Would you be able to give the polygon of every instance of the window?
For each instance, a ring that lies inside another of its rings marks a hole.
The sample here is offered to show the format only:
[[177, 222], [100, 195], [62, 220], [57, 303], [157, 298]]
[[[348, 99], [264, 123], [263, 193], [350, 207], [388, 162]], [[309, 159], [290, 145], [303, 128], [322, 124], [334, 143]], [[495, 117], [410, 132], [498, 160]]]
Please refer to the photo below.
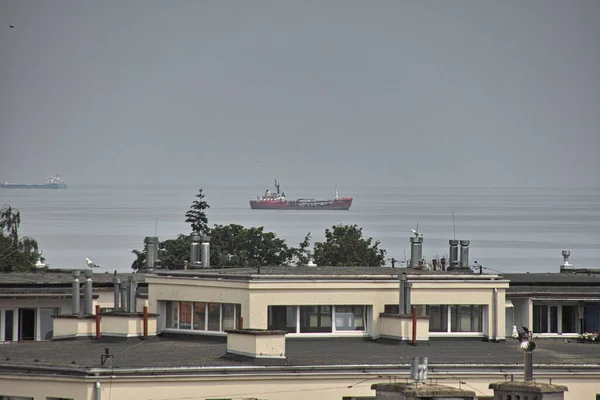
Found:
[[300, 332], [303, 333], [328, 332], [332, 332], [332, 311], [330, 306], [300, 306]]
[[52, 315], [58, 314], [58, 309], [54, 308], [39, 308], [40, 316], [39, 314], [40, 326], [40, 340], [51, 340], [53, 335], [53, 320]]
[[538, 333], [578, 333], [579, 329], [578, 316], [578, 305], [574, 304], [552, 304], [534, 303], [533, 308], [533, 332]]
[[208, 320], [207, 325], [207, 331], [220, 331], [221, 329], [220, 322], [221, 318], [220, 309], [220, 304], [212, 303], [208, 303], [207, 312], [207, 316]]
[[193, 308], [194, 308], [193, 317], [193, 329], [196, 330], [202, 330], [202, 331], [206, 330], [206, 303], [194, 303]]
[[221, 332], [236, 328], [238, 319], [241, 315], [241, 305], [237, 304], [206, 303], [204, 302], [188, 302], [166, 301], [166, 328], [171, 329]]
[[222, 319], [223, 327], [223, 331], [234, 329], [238, 326], [237, 325], [235, 319], [235, 304], [223, 304], [222, 307], [223, 318]]
[[577, 324], [577, 305], [562, 305], [562, 333], [578, 333]]
[[297, 306], [268, 306], [268, 329], [277, 330], [282, 330], [286, 331], [290, 333], [296, 333], [297, 318], [296, 315]]
[[364, 306], [335, 306], [335, 329], [339, 331], [352, 331], [356, 330], [361, 331], [365, 330]]
[[447, 306], [443, 305], [428, 305], [426, 308], [428, 316], [430, 314], [430, 332], [448, 332], [448, 323]]
[[178, 329], [179, 309], [179, 302], [172, 302], [168, 301], [166, 305], [166, 328]]
[[190, 302], [181, 302], [179, 316], [179, 329], [191, 329], [192, 325], [191, 326], [192, 312], [192, 303]]
[[451, 313], [452, 317], [451, 330], [453, 332], [482, 332], [482, 306], [478, 305], [455, 305], [451, 307]]

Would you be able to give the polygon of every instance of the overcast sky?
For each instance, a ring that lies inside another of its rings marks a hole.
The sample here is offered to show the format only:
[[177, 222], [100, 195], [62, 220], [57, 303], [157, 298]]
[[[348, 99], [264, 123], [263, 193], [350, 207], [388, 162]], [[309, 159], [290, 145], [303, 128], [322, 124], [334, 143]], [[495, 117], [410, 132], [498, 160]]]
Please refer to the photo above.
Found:
[[289, 187], [294, 184], [405, 185], [600, 186], [600, 0], [409, 1], [291, 0], [184, 1], [126, 0], [84, 1], [0, 0], [0, 180], [37, 182], [54, 172], [70, 183], [107, 182], [124, 183], [238, 184], [245, 183], [269, 185], [276, 176]]

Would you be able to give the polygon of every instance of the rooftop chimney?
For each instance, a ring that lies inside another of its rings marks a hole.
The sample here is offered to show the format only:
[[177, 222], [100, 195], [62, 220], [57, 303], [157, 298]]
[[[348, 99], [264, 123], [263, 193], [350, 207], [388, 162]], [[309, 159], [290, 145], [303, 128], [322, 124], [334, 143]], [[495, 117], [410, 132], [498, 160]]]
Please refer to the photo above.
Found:
[[135, 279], [135, 275], [130, 275], [128, 278], [128, 292], [127, 290], [128, 297], [127, 308], [127, 312], [132, 313], [136, 312], [137, 289], [137, 283]]
[[210, 268], [210, 236], [202, 236], [201, 239], [201, 260], [202, 268]]
[[92, 278], [93, 272], [90, 270], [86, 270], [85, 273], [86, 280], [84, 290], [84, 315], [93, 315], [93, 307], [92, 288], [93, 290]]
[[200, 246], [201, 236], [194, 233], [191, 237], [190, 258], [189, 268], [199, 268], [201, 261], [201, 251]]
[[567, 250], [563, 250], [562, 253], [564, 260], [563, 264], [560, 267], [560, 272], [570, 272], [574, 270], [574, 266], [569, 262], [570, 251]]
[[410, 268], [417, 268], [420, 266], [420, 262], [422, 258], [422, 248], [423, 236], [418, 233], [418, 232], [414, 231], [415, 236], [410, 238], [411, 248]]
[[114, 293], [114, 304], [113, 311], [118, 311], [121, 309], [120, 300], [121, 295], [120, 288], [121, 284], [119, 276], [118, 276], [116, 270], [113, 277]]
[[450, 249], [449, 250], [449, 259], [448, 270], [450, 270], [454, 269], [458, 267], [458, 240], [452, 239], [453, 240], [449, 240]]
[[440, 261], [440, 269], [443, 271], [447, 270], [446, 269], [446, 258], [441, 258]]
[[158, 237], [145, 237], [146, 251], [146, 268], [150, 270], [154, 269], [159, 263], [158, 256], [158, 246], [159, 242]]
[[460, 240], [461, 251], [460, 252], [460, 264], [461, 268], [469, 269], [469, 245], [470, 241], [468, 240]]
[[80, 315], [80, 283], [79, 279], [80, 271], [75, 269], [72, 274], [74, 279], [72, 286], [72, 315]]

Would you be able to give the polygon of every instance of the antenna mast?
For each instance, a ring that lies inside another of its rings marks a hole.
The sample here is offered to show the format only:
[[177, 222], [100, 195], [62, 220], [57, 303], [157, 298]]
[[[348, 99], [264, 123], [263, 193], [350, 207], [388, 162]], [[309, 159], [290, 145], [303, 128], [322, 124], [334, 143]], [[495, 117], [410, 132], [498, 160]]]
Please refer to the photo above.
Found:
[[452, 210], [453, 227], [453, 239], [456, 240], [456, 234], [455, 223], [454, 210]]
[[157, 226], [159, 218], [157, 217], [155, 221], [155, 228], [154, 235], [156, 238]]

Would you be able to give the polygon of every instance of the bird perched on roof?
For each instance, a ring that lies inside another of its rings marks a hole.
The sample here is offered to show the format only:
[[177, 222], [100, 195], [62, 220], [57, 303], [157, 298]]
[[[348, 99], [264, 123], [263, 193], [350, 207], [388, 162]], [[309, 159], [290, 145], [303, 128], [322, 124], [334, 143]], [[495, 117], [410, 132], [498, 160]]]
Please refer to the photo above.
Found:
[[512, 332], [512, 337], [515, 339], [517, 339], [521, 336], [520, 335], [517, 329], [516, 325], [513, 325]]
[[88, 258], [86, 256], [85, 260], [88, 267], [93, 268], [99, 268], [99, 265], [98, 265], [93, 262]]

